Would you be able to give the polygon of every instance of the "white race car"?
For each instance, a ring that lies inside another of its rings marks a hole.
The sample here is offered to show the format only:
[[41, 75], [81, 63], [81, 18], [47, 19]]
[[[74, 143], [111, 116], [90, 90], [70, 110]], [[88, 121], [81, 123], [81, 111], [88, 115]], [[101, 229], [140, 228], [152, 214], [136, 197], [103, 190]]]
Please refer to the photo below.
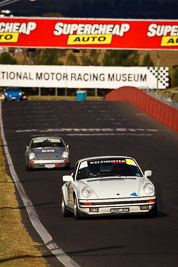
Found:
[[63, 176], [63, 180], [65, 183], [62, 187], [62, 212], [64, 217], [74, 214], [75, 218], [78, 219], [85, 216], [99, 216], [135, 214], [142, 214], [154, 217], [157, 215], [157, 206], [156, 201], [155, 188], [152, 182], [146, 177], [152, 175], [152, 171], [148, 170], [143, 173], [135, 159], [125, 156], [102, 156], [100, 157], [94, 157], [81, 159], [77, 163], [73, 174]]

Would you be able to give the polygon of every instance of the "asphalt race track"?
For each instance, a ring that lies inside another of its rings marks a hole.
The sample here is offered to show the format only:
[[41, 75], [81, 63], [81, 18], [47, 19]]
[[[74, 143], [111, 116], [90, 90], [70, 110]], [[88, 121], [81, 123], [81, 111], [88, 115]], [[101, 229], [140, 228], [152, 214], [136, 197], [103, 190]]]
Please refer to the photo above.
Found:
[[[106, 267], [110, 266], [125, 267], [154, 267], [172, 267], [177, 266], [178, 258], [178, 134], [148, 116], [134, 106], [126, 102], [82, 101], [28, 101], [26, 102], [14, 102], [2, 103], [2, 113], [5, 136], [16, 172], [27, 194], [34, 206], [43, 225], [51, 235], [59, 247], [78, 264], [83, 267]], [[77, 160], [84, 157], [101, 155], [125, 155], [135, 157], [143, 171], [150, 169], [154, 172], [151, 178], [157, 188], [158, 212], [158, 218], [129, 217], [110, 217], [76, 220], [72, 217], [63, 218], [61, 212], [61, 197], [62, 175], [71, 173]], [[25, 146], [29, 144], [32, 137], [49, 135], [62, 136], [67, 144], [70, 144], [72, 170], [48, 170], [26, 171], [24, 158]], [[34, 240], [43, 243], [31, 224], [18, 194], [17, 193], [23, 221]], [[46, 248], [45, 257], [51, 266], [63, 266]]]

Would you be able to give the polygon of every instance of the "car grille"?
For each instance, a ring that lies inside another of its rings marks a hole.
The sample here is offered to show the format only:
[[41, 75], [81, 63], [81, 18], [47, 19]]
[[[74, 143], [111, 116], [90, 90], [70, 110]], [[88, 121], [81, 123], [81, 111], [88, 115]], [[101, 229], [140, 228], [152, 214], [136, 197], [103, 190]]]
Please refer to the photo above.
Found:
[[79, 203], [81, 206], [86, 206], [87, 204], [87, 203], [93, 206], [106, 206], [123, 205], [138, 205], [142, 204], [140, 205], [148, 204], [146, 205], [150, 204], [154, 204], [155, 202], [155, 198], [150, 198], [152, 199], [145, 198], [147, 199], [127, 200], [114, 200], [108, 201], [102, 200], [104, 201], [89, 200], [85, 201], [87, 200], [80, 200]]
[[58, 153], [56, 158], [56, 154], [52, 153], [46, 153], [38, 155], [38, 159], [41, 160], [56, 160], [60, 159], [60, 155]]

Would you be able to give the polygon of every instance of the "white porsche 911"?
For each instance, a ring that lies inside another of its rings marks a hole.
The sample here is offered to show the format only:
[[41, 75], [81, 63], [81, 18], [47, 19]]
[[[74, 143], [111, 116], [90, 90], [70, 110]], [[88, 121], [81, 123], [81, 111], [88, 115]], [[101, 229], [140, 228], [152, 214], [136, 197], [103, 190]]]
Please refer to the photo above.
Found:
[[62, 187], [62, 212], [64, 217], [74, 214], [76, 219], [87, 216], [99, 216], [135, 214], [142, 214], [154, 217], [157, 215], [157, 205], [156, 201], [155, 188], [152, 182], [147, 177], [152, 175], [152, 171], [148, 170], [143, 173], [135, 159], [125, 156], [103, 156], [99, 157], [94, 157], [81, 159], [77, 163], [73, 174], [63, 176], [63, 180], [65, 183]]

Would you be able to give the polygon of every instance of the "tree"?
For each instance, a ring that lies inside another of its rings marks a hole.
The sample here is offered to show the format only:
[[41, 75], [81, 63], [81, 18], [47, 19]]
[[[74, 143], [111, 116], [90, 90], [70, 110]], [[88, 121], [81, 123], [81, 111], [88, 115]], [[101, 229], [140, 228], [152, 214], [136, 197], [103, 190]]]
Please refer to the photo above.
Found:
[[88, 50], [84, 49], [82, 51], [82, 55], [80, 56], [81, 62], [83, 66], [96, 66], [100, 65], [99, 61], [98, 60], [100, 53], [100, 51], [95, 49]]
[[13, 64], [11, 65], [17, 64], [17, 60], [12, 57], [8, 52], [5, 52], [1, 54], [0, 57], [0, 64]]
[[66, 60], [67, 65], [78, 65], [78, 61], [76, 56], [71, 53], [70, 53], [67, 58], [67, 62]]
[[107, 50], [105, 54], [102, 63], [105, 66], [138, 66], [139, 64], [139, 55], [137, 51], [133, 50]]
[[177, 67], [173, 75], [173, 85], [174, 87], [178, 86], [178, 69]]
[[154, 66], [154, 64], [151, 58], [149, 53], [147, 53], [144, 58], [142, 64], [142, 66], [148, 66], [149, 67]]
[[44, 17], [64, 17], [61, 13], [57, 13], [51, 12], [49, 13], [45, 13], [41, 16]]
[[24, 60], [24, 64], [29, 65], [34, 65], [35, 63], [37, 66], [40, 59], [40, 56], [42, 52], [42, 49], [28, 48], [24, 48], [23, 50]]
[[91, 62], [92, 64], [90, 65], [99, 66], [100, 64], [98, 60], [99, 60], [100, 51], [95, 49], [91, 49], [90, 52], [90, 56]]
[[34, 60], [34, 63], [38, 65], [63, 65], [63, 62], [59, 61], [58, 56], [58, 50], [56, 49], [43, 49], [45, 50], [41, 50], [41, 54], [38, 54]]

